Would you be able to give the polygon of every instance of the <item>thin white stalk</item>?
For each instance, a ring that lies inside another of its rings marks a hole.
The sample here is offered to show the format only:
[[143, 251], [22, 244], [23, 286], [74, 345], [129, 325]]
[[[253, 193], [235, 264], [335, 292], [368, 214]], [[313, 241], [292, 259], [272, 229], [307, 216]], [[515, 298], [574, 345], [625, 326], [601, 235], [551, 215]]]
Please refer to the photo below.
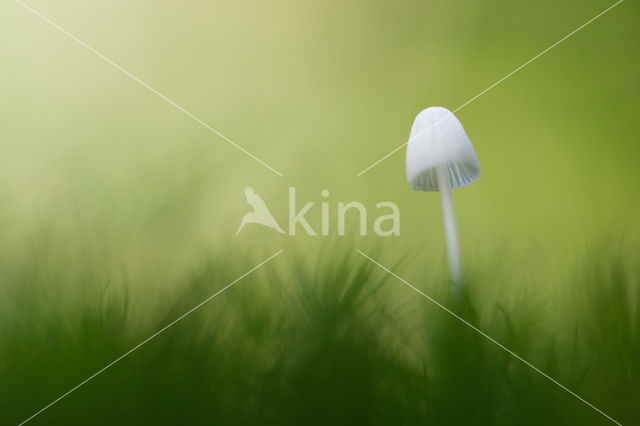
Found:
[[447, 165], [441, 165], [436, 168], [436, 174], [441, 200], [448, 260], [451, 279], [454, 285], [454, 289], [458, 292], [462, 289], [462, 274], [461, 270], [459, 245], [456, 222], [447, 167]]

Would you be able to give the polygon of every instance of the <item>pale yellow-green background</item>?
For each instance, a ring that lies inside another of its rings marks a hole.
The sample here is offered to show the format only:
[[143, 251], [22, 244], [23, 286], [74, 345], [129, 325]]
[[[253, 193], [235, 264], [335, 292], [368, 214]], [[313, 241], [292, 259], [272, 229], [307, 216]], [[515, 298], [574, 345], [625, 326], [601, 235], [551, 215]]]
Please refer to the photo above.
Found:
[[[395, 201], [401, 209], [401, 237], [388, 238], [351, 236], [343, 242], [373, 253], [390, 266], [403, 259], [397, 271], [417, 283], [427, 270], [444, 271], [444, 247], [438, 194], [410, 192], [405, 180], [404, 149], [358, 178], [355, 174], [406, 140], [414, 117], [421, 109], [434, 105], [456, 108], [612, 4], [608, 1], [345, 1], [58, 1], [28, 0], [29, 5], [284, 174], [280, 178], [12, 0], [0, 4], [0, 223], [4, 253], [16, 254], [48, 235], [57, 250], [78, 254], [78, 263], [91, 251], [106, 270], [124, 265], [146, 277], [187, 271], [202, 250], [223, 250], [240, 258], [258, 252], [266, 256], [282, 248], [313, 256], [326, 239], [282, 237], [269, 230], [250, 225], [237, 239], [234, 234], [246, 210], [243, 188], [250, 184], [261, 194], [282, 225], [286, 226], [288, 186], [296, 186], [299, 200], [321, 202], [320, 190], [330, 189], [333, 218], [337, 201], [362, 201], [374, 218], [376, 201]], [[465, 265], [470, 269], [501, 267], [512, 279], [554, 283], [583, 253], [622, 241], [622, 248], [638, 247], [640, 206], [638, 127], [640, 7], [628, 0], [457, 113], [475, 146], [483, 174], [477, 183], [454, 193]], [[318, 206], [309, 221], [320, 230]]]

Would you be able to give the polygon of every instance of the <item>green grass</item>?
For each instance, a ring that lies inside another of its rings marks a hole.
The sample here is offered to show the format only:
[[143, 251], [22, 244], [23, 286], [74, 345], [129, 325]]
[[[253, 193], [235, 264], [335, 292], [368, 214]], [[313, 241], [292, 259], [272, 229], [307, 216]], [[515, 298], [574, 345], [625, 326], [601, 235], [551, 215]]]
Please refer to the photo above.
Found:
[[[229, 425], [370, 424], [374, 425], [455, 424], [609, 424], [601, 415], [348, 248], [328, 247], [318, 262], [287, 252], [181, 321], [32, 420], [32, 424], [214, 424]], [[44, 245], [3, 257], [12, 260], [1, 267], [3, 296], [0, 315], [0, 424], [17, 424], [257, 263], [217, 254], [205, 257], [193, 272], [170, 280], [172, 285], [140, 297], [124, 271], [117, 277], [97, 274], [88, 254], [86, 266]], [[558, 320], [546, 321], [549, 311], [545, 298], [512, 298], [487, 307], [479, 295], [494, 283], [472, 276], [466, 281], [470, 290], [458, 303], [447, 296], [446, 283], [426, 283], [428, 293], [623, 424], [635, 424], [640, 418], [640, 367], [638, 257], [614, 255], [589, 262], [557, 296], [566, 298]]]

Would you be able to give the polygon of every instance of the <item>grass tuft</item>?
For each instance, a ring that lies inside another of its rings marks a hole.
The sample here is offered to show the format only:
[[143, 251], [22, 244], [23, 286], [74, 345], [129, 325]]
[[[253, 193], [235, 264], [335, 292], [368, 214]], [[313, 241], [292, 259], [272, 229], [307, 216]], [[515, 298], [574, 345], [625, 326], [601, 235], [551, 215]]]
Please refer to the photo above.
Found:
[[[409, 303], [395, 304], [397, 292], [409, 290], [379, 268], [352, 252], [327, 247], [315, 266], [292, 257], [280, 268], [255, 272], [34, 419], [31, 424], [177, 424], [276, 425], [366, 424], [371, 425], [608, 424], [605, 418], [418, 294]], [[92, 266], [79, 267], [73, 258], [41, 248], [4, 264], [0, 277], [3, 296], [0, 318], [0, 424], [17, 424], [232, 280], [252, 263], [210, 255], [185, 276], [173, 275], [154, 297], [140, 298], [127, 274], [96, 274]], [[638, 266], [626, 256], [613, 256], [590, 264], [566, 288], [570, 321], [541, 327], [548, 305], [527, 298], [498, 301], [488, 310], [479, 296], [487, 278], [467, 277], [467, 288], [474, 289], [457, 302], [440, 290], [439, 301], [622, 423], [631, 424], [640, 417], [640, 363]], [[289, 269], [294, 272], [286, 276], [272, 271]], [[430, 288], [447, 288], [443, 283], [429, 283]]]

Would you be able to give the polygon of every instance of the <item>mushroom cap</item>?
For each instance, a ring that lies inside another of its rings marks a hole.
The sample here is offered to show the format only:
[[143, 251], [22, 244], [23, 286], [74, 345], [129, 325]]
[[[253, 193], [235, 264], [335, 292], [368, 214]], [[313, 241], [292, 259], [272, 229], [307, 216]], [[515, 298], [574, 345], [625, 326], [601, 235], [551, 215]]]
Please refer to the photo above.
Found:
[[434, 191], [439, 191], [435, 168], [445, 165], [449, 176], [450, 188], [454, 189], [469, 185], [479, 179], [480, 169], [476, 155], [469, 139], [461, 123], [448, 109], [441, 107], [430, 107], [420, 112], [417, 116], [412, 127], [406, 153], [406, 167], [407, 179], [410, 186], [413, 190]]

